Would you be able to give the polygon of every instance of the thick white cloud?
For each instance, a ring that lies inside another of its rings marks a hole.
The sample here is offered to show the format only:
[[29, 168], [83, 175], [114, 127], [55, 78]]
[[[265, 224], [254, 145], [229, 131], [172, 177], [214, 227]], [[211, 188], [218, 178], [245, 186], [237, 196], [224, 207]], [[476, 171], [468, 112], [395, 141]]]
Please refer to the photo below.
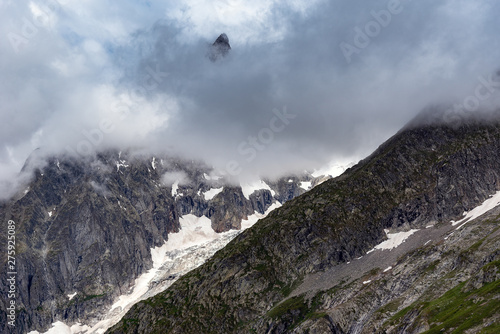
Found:
[[[477, 85], [497, 69], [500, 50], [496, 36], [500, 23], [497, 18], [500, 7], [495, 1], [415, 1], [403, 0], [351, 1], [292, 1], [188, 0], [169, 3], [154, 0], [114, 1], [33, 0], [29, 2], [4, 1], [0, 3], [0, 76], [0, 180], [8, 180], [19, 171], [27, 155], [39, 146], [51, 154], [97, 150], [110, 147], [134, 147], [156, 151], [167, 150], [206, 160], [223, 171], [274, 175], [285, 170], [317, 167], [334, 157], [361, 156], [367, 154], [426, 106], [442, 103], [462, 103], [475, 94]], [[223, 31], [229, 36], [232, 49], [228, 57], [214, 64], [205, 57], [209, 45]], [[495, 106], [498, 96], [492, 95], [480, 102]]]

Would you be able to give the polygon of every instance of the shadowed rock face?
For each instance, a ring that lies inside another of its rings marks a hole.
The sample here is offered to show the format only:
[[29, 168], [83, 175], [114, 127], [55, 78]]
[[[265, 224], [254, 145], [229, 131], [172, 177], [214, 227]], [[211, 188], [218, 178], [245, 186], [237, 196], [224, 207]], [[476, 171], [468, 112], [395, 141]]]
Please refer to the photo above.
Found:
[[223, 32], [216, 40], [212, 45], [210, 48], [208, 56], [210, 60], [214, 62], [226, 56], [231, 49], [227, 35]]

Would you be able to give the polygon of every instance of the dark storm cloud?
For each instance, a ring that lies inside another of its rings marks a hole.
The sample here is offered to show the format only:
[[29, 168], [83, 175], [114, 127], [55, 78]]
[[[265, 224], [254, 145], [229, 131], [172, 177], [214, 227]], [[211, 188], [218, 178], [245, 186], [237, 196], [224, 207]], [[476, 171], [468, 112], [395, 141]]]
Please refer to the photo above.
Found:
[[[376, 1], [325, 1], [294, 3], [257, 1], [250, 6], [236, 0], [165, 5], [160, 2], [126, 2], [116, 15], [101, 2], [64, 3], [25, 45], [28, 52], [13, 53], [11, 43], [5, 38], [0, 44], [3, 54], [0, 71], [6, 79], [2, 85], [2, 174], [21, 164], [24, 156], [37, 145], [52, 153], [76, 152], [111, 147], [136, 147], [156, 153], [166, 151], [204, 160], [229, 173], [272, 175], [286, 171], [316, 168], [332, 160], [361, 158], [394, 133], [421, 110], [429, 105], [462, 102], [473, 93], [479, 82], [497, 69], [500, 50], [497, 39], [499, 6], [496, 2], [380, 0]], [[4, 35], [10, 32], [22, 33], [23, 17], [32, 18], [34, 10], [11, 4], [10, 15], [18, 19], [1, 21]], [[228, 56], [213, 63], [206, 57], [210, 44], [223, 32], [227, 34], [232, 48]], [[496, 94], [480, 102], [491, 107], [497, 103]]]

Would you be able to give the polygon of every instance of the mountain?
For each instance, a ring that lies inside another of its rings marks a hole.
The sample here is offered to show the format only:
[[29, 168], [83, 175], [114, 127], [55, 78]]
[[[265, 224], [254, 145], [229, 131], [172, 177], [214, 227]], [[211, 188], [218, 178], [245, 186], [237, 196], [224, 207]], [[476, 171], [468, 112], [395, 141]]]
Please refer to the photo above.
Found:
[[208, 261], [179, 279], [167, 290], [135, 305], [109, 333], [414, 333], [461, 332], [467, 329], [473, 332], [496, 333], [499, 329], [499, 262], [500, 180], [500, 124], [499, 120], [479, 121], [470, 119], [452, 127], [442, 123], [410, 124], [381, 146], [370, 156], [338, 177], [324, 182], [306, 193], [287, 202], [238, 236]]
[[[91, 327], [101, 321], [108, 321], [99, 325], [101, 331], [118, 321], [116, 308], [111, 307], [118, 303], [124, 310], [145, 294], [151, 296], [165, 288], [182, 274], [201, 264], [240, 232], [243, 223], [245, 227], [286, 201], [305, 192], [304, 186], [316, 180], [306, 173], [277, 180], [259, 180], [250, 184], [234, 184], [216, 175], [214, 170], [201, 162], [183, 160], [178, 158], [149, 156], [128, 152], [109, 151], [86, 157], [57, 156], [42, 160], [42, 152], [36, 150], [26, 164], [23, 172], [34, 174], [31, 182], [11, 200], [0, 203], [0, 216], [5, 222], [12, 220], [16, 225], [16, 333], [26, 333], [33, 330], [45, 331], [58, 321], [70, 324], [82, 323]], [[6, 311], [8, 297], [0, 299], [0, 333], [8, 332]], [[9, 290], [6, 273], [2, 272], [0, 290], [1, 296], [8, 296]], [[7, 261], [7, 252], [2, 252], [1, 263], [5, 268]], [[2, 244], [7, 245], [7, 233], [0, 236]]]
[[224, 33], [222, 33], [215, 41], [210, 47], [210, 49], [208, 55], [209, 59], [213, 62], [214, 62], [224, 57], [228, 54], [231, 49], [228, 36]]

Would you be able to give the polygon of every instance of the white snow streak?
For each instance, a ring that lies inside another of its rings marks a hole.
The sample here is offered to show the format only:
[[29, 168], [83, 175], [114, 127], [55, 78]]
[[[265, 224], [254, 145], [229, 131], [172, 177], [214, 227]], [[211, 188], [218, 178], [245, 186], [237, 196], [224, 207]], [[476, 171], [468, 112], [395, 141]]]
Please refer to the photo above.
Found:
[[480, 205], [472, 210], [464, 213], [465, 217], [457, 222], [451, 221], [452, 225], [455, 226], [461, 224], [463, 224], [456, 228], [459, 229], [469, 222], [473, 220], [494, 208], [500, 205], [500, 191], [498, 191], [492, 196], [486, 200]]
[[213, 199], [216, 195], [223, 191], [223, 187], [219, 188], [213, 188], [209, 190], [208, 191], [203, 193], [205, 200], [209, 200]]
[[77, 294], [77, 292], [72, 293], [74, 294], [69, 294], [66, 296], [70, 299], [68, 300], [72, 300]]
[[308, 190], [311, 188], [312, 182], [301, 182], [300, 185], [301, 188], [307, 191]]
[[313, 177], [318, 177], [328, 175], [332, 176], [330, 177], [335, 177], [341, 175], [347, 169], [353, 166], [355, 164], [352, 162], [347, 162], [346, 160], [345, 164], [340, 164], [333, 162], [331, 163], [327, 166], [319, 169], [315, 171], [311, 174]]
[[[70, 327], [63, 323], [59, 321], [52, 324], [52, 328], [51, 328], [46, 332], [43, 334], [69, 334], [86, 333], [90, 328], [91, 327], [85, 326], [83, 326], [79, 323], [76, 324]], [[31, 331], [27, 333], [30, 334], [41, 334], [37, 331]]]
[[242, 191], [245, 198], [250, 199], [249, 196], [258, 190], [265, 189], [269, 190], [274, 197], [275, 193], [264, 181], [260, 180], [254, 182], [241, 184]]
[[173, 197], [175, 197], [177, 193], [179, 182], [180, 181], [175, 181], [172, 186], [172, 190], [171, 193]]
[[117, 172], [121, 171], [120, 170], [120, 167], [124, 167], [125, 168], [129, 167], [129, 165], [127, 165], [125, 160], [118, 160], [120, 161], [116, 161]]
[[420, 230], [415, 230], [411, 230], [407, 232], [392, 233], [394, 234], [388, 233], [388, 230], [385, 230], [388, 240], [385, 241], [379, 244], [372, 249], [367, 254], [372, 252], [378, 249], [386, 250], [390, 250], [397, 247], [403, 243], [408, 237]]

